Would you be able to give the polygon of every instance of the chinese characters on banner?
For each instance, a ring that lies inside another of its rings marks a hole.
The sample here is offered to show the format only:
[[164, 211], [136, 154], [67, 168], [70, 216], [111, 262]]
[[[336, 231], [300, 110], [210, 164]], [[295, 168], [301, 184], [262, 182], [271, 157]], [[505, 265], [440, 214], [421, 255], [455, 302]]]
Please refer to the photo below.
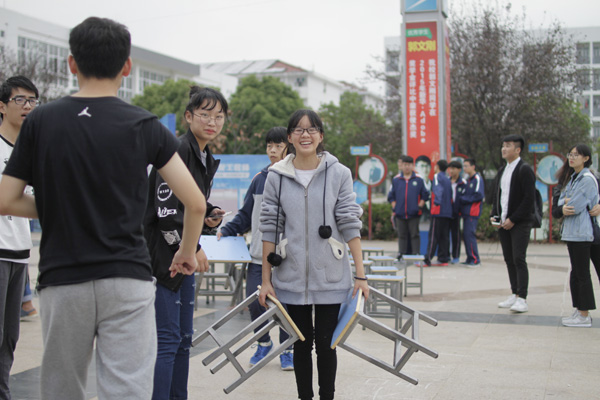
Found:
[[436, 22], [407, 23], [405, 35], [406, 45], [406, 61], [407, 69], [406, 73], [407, 137], [407, 154], [415, 158], [420, 155], [426, 155], [434, 162], [439, 159], [439, 117], [440, 111], [439, 107], [438, 56], [437, 27]]

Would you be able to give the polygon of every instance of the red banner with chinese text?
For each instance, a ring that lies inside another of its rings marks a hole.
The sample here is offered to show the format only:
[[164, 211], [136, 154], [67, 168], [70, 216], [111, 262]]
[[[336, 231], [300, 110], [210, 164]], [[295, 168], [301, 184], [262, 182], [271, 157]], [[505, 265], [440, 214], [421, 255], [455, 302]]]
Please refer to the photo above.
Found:
[[405, 35], [406, 63], [406, 91], [405, 96], [407, 114], [406, 118], [407, 128], [407, 154], [415, 158], [421, 155], [427, 155], [433, 164], [440, 159], [439, 150], [440, 113], [439, 100], [439, 88], [437, 26], [436, 21], [430, 22], [407, 23]]

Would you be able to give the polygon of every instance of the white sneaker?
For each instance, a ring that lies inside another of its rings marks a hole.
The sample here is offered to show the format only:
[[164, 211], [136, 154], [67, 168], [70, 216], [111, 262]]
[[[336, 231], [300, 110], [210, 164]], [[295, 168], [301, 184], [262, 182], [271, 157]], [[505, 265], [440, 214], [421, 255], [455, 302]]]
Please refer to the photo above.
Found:
[[513, 294], [512, 295], [505, 300], [505, 301], [498, 303], [498, 307], [501, 308], [508, 308], [512, 307], [515, 303], [517, 299], [517, 295]]
[[573, 313], [571, 315], [567, 317], [563, 317], [562, 320], [563, 322], [567, 320], [571, 319], [575, 317], [579, 314], [579, 312], [576, 308]]
[[529, 311], [528, 310], [528, 306], [526, 302], [523, 298], [517, 297], [516, 301], [510, 309], [510, 311], [521, 313]]
[[589, 316], [589, 313], [587, 317], [583, 317], [578, 311], [575, 312], [577, 313], [572, 316], [567, 318], [563, 318], [562, 323], [563, 326], [572, 327], [591, 327], [592, 325], [592, 320], [590, 314]]

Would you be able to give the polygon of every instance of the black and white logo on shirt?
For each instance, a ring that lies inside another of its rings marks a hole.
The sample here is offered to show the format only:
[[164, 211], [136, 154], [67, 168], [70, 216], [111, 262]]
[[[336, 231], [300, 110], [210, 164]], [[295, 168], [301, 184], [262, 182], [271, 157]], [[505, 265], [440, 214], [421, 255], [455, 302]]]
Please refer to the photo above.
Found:
[[171, 231], [161, 231], [162, 234], [166, 242], [170, 245], [178, 244], [181, 240], [179, 233], [175, 230]]
[[158, 207], [158, 209], [157, 214], [159, 218], [163, 218], [168, 216], [169, 215], [175, 215], [177, 214], [177, 210], [175, 209], [168, 209], [165, 207], [162, 208]]
[[88, 111], [89, 107], [85, 107], [78, 115], [79, 116], [83, 116], [92, 117], [92, 116]]
[[171, 197], [172, 193], [171, 189], [168, 187], [167, 183], [163, 182], [159, 186], [157, 190], [157, 196], [158, 200], [162, 201], [166, 201], [167, 200]]

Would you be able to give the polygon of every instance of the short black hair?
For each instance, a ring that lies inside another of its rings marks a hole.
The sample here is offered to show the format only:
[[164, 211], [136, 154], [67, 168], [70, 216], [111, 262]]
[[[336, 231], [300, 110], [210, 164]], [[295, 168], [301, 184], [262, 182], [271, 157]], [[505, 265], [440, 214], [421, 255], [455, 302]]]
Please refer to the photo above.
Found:
[[445, 160], [442, 159], [438, 161], [437, 162], [436, 164], [441, 172], [445, 172], [448, 167], [448, 162]]
[[267, 133], [265, 139], [266, 144], [273, 143], [288, 143], [286, 127], [272, 127]]
[[506, 136], [502, 139], [502, 143], [509, 142], [519, 143], [518, 144], [518, 145], [521, 149], [522, 152], [524, 150], [525, 142], [524, 138], [520, 135], [512, 134]]
[[192, 86], [190, 89], [190, 97], [188, 105], [186, 106], [186, 110], [193, 114], [193, 111], [201, 107], [206, 101], [207, 105], [202, 109], [209, 110], [213, 110], [219, 104], [227, 119], [228, 108], [228, 104], [226, 99], [219, 91], [212, 88], [206, 87]]
[[418, 161], [423, 161], [427, 163], [429, 165], [431, 165], [431, 161], [430, 158], [425, 155], [421, 155], [416, 158], [415, 163], [420, 162]]
[[471, 166], [475, 166], [476, 168], [476, 162], [474, 158], [469, 158], [465, 159], [463, 163], [465, 162], [469, 162]]
[[[314, 111], [310, 109], [299, 109], [292, 114], [288, 122], [287, 132], [288, 136], [292, 134], [293, 130], [297, 127], [301, 119], [305, 116], [307, 116], [312, 126], [318, 128], [322, 135], [324, 134], [324, 130], [322, 121], [318, 114]], [[324, 151], [324, 148], [322, 142], [317, 146], [317, 153]], [[288, 148], [288, 152], [295, 154], [295, 150], [291, 142]]]
[[462, 165], [459, 161], [455, 160], [453, 160], [448, 163], [448, 167], [449, 167], [455, 168], [462, 169]]
[[13, 90], [20, 88], [30, 91], [34, 93], [36, 98], [39, 98], [39, 93], [37, 87], [26, 77], [21, 75], [17, 75], [9, 78], [0, 85], [0, 101], [6, 104], [11, 97]]
[[414, 161], [414, 160], [411, 156], [405, 155], [404, 155], [400, 157], [400, 161], [406, 163], [411, 163], [411, 165]]
[[131, 45], [131, 36], [126, 26], [110, 19], [94, 17], [89, 17], [71, 30], [69, 38], [70, 50], [77, 65], [78, 70], [83, 76], [100, 79], [115, 78], [122, 69], [130, 55]]

